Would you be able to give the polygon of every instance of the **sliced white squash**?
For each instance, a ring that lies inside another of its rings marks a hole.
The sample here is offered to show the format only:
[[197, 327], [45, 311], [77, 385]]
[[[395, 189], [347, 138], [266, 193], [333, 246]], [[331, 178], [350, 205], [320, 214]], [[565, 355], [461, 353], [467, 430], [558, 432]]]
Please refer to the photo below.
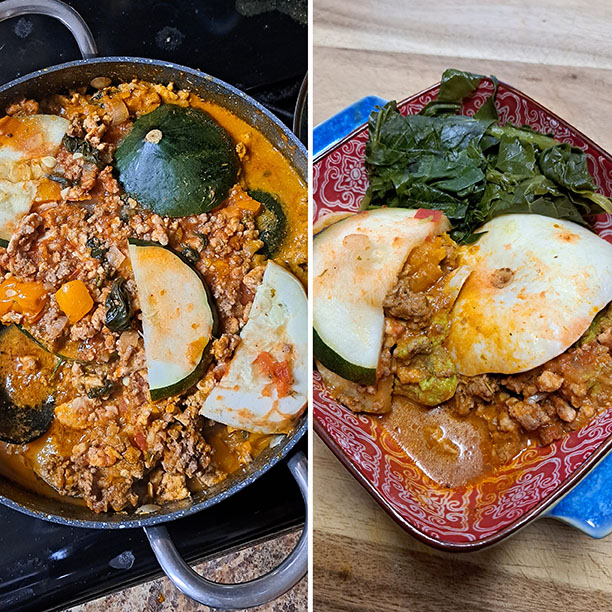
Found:
[[585, 333], [596, 314], [612, 300], [612, 245], [584, 227], [571, 222], [533, 214], [511, 214], [494, 218], [477, 231], [486, 232], [475, 244], [462, 247], [461, 262], [474, 270], [462, 288], [451, 314], [451, 323], [447, 346], [459, 373], [470, 376], [486, 373], [512, 374], [532, 369], [564, 352]]
[[209, 363], [209, 348], [216, 325], [216, 313], [207, 288], [198, 273], [175, 253], [159, 244], [129, 239], [130, 259], [134, 273], [142, 315], [143, 333], [150, 394], [153, 401], [181, 393], [201, 379]]
[[[278, 264], [268, 261], [262, 281], [257, 290], [248, 321], [240, 333], [241, 341], [226, 373], [204, 402], [201, 414], [216, 421], [247, 431], [265, 433], [285, 433], [289, 431], [296, 419], [303, 411], [307, 401], [308, 378], [307, 355], [308, 338], [307, 297], [299, 280]], [[278, 364], [280, 377], [270, 372], [269, 364]]]
[[28, 213], [37, 195], [50, 190], [41, 188], [47, 174], [52, 170], [54, 163], [53, 157], [58, 151], [69, 125], [68, 119], [53, 115], [34, 115], [26, 117], [12, 117], [6, 116], [0, 119], [0, 239], [5, 244], [10, 238], [21, 218]]
[[383, 341], [384, 322], [383, 301], [396, 282], [399, 274], [411, 250], [430, 236], [444, 233], [450, 226], [448, 219], [438, 211], [411, 210], [396, 208], [384, 208], [359, 213], [333, 223], [314, 237], [313, 245], [314, 261], [313, 296], [314, 356], [329, 369], [347, 380], [364, 384], [375, 384], [377, 368]]

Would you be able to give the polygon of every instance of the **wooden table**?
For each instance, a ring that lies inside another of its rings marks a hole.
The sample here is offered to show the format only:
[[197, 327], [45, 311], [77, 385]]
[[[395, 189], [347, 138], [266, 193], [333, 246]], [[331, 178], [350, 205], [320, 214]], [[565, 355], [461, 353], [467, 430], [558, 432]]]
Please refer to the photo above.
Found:
[[[389, 99], [401, 99], [438, 81], [444, 68], [453, 67], [496, 76], [512, 84], [553, 110], [607, 149], [612, 150], [612, 10], [606, 0], [585, 3], [574, 0], [458, 3], [444, 0], [434, 2], [314, 0], [314, 125], [361, 97], [373, 94]], [[353, 479], [320, 440], [314, 436], [314, 599], [316, 611], [467, 611], [560, 612], [612, 610], [612, 537], [596, 541], [558, 522], [546, 519], [537, 521], [501, 545], [478, 553], [453, 555], [429, 549], [402, 531]]]

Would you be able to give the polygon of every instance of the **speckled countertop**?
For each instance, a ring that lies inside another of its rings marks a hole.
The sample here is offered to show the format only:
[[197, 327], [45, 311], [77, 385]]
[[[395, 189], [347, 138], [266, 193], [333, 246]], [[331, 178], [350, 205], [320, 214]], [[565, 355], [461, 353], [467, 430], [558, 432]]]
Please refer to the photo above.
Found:
[[[158, 612], [170, 610], [174, 612], [205, 612], [212, 609], [197, 603], [186, 597], [176, 589], [168, 579], [164, 577], [118, 592], [70, 609], [64, 612]], [[212, 559], [195, 566], [196, 571], [212, 580], [229, 583], [246, 581], [259, 576], [275, 567], [296, 545], [300, 535], [300, 531], [283, 535], [227, 555]], [[282, 597], [267, 605], [251, 609], [251, 612], [301, 612], [307, 610], [307, 579], [305, 578]]]

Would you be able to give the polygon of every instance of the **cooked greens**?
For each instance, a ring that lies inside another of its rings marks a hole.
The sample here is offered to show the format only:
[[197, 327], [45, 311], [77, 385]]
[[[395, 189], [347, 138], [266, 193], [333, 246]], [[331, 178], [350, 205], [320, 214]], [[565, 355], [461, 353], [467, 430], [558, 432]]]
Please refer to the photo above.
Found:
[[105, 324], [108, 329], [116, 332], [130, 329], [131, 325], [132, 312], [131, 307], [131, 297], [127, 288], [125, 278], [119, 277], [113, 283], [110, 291], [106, 298], [106, 309]]
[[497, 80], [493, 76], [494, 91], [473, 117], [457, 114], [461, 109], [462, 101], [477, 89], [484, 76], [448, 69], [443, 75], [438, 96], [417, 115], [401, 115], [394, 100], [371, 113], [368, 124], [369, 134], [365, 159], [370, 184], [361, 206], [362, 210], [379, 206], [442, 209], [453, 225], [452, 238], [461, 243], [477, 241], [476, 229], [491, 218], [508, 213], [535, 213], [588, 225], [588, 216], [603, 212], [612, 212], [612, 202], [596, 190], [584, 152], [524, 126], [499, 124], [495, 103]]

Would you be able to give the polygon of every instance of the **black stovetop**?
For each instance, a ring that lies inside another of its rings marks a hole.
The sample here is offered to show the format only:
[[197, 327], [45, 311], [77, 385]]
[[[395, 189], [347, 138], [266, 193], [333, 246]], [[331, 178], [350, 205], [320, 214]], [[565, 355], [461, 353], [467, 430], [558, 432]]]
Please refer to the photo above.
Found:
[[[85, 18], [95, 37], [100, 55], [128, 55], [161, 59], [197, 68], [239, 87], [260, 101], [290, 126], [299, 87], [307, 69], [306, 0], [203, 0], [173, 1], [147, 0], [109, 0], [102, 2], [75, 0], [69, 2]], [[67, 527], [37, 520], [0, 505], [0, 609], [14, 612], [58, 610], [143, 581], [161, 573], [142, 530], [102, 531]], [[214, 507], [167, 525], [180, 551], [188, 561], [194, 561], [299, 525], [304, 521], [304, 509], [300, 493], [285, 464], [280, 464], [244, 490]], [[78, 50], [68, 31], [50, 17], [28, 16], [0, 23], [0, 84], [37, 69], [78, 58]], [[307, 446], [303, 440], [299, 446], [305, 451]]]

